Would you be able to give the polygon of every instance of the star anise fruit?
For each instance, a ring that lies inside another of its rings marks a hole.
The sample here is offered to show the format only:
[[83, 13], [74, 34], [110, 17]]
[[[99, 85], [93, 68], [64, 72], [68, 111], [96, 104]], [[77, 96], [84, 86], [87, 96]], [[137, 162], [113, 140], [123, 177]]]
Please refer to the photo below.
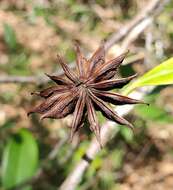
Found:
[[84, 123], [84, 119], [87, 118], [90, 125], [90, 129], [94, 132], [100, 144], [101, 144], [100, 135], [100, 128], [96, 114], [96, 110], [100, 111], [106, 118], [115, 122], [119, 124], [129, 126], [127, 127], [133, 128], [132, 124], [125, 119], [117, 115], [117, 113], [110, 108], [107, 103], [110, 103], [115, 105], [134, 104], [143, 103], [141, 101], [124, 96], [121, 95], [114, 92], [106, 92], [116, 88], [121, 88], [132, 80], [137, 75], [133, 75], [125, 78], [118, 79], [114, 78], [117, 72], [118, 68], [123, 61], [127, 53], [124, 53], [117, 57], [109, 61], [105, 62], [105, 49], [103, 44], [100, 46], [90, 59], [86, 59], [81, 52], [81, 51], [77, 43], [76, 46], [76, 55], [77, 73], [71, 70], [61, 56], [58, 55], [58, 60], [65, 74], [65, 78], [61, 76], [47, 75], [50, 79], [54, 81], [57, 85], [48, 88], [39, 92], [32, 94], [36, 94], [44, 98], [43, 102], [32, 109], [27, 113], [30, 114], [35, 112], [41, 114], [41, 119], [46, 118], [53, 118], [58, 119], [66, 117], [68, 115], [73, 113], [73, 118], [71, 126], [71, 140], [76, 132], [82, 127]]

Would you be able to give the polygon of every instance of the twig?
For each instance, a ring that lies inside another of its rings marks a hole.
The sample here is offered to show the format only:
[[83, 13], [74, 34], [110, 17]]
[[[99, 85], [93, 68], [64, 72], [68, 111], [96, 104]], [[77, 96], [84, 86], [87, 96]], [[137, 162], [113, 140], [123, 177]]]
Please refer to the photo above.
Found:
[[[142, 31], [150, 24], [154, 16], [156, 15], [155, 12], [159, 13], [163, 8], [163, 6], [169, 1], [152, 0], [147, 6], [142, 12], [143, 13], [139, 13], [129, 25], [122, 29], [118, 33], [111, 36], [105, 44], [106, 44], [106, 49], [108, 50], [114, 43], [119, 41], [126, 35], [128, 35], [127, 36], [122, 44], [125, 43], [127, 47], [131, 42], [135, 40]], [[73, 170], [70, 174], [65, 180], [59, 189], [62, 190], [66, 189], [71, 190], [75, 190], [77, 186], [80, 182], [85, 171], [89, 165], [90, 163], [94, 158], [96, 154], [100, 151], [100, 148], [95, 139], [94, 137], [83, 159], [75, 166]], [[108, 121], [101, 128], [101, 137], [103, 145], [107, 143], [110, 138], [113, 131], [116, 131], [116, 127], [115, 123]], [[144, 88], [145, 90], [138, 92], [133, 92], [132, 94], [133, 98], [136, 98], [141, 99], [144, 95], [145, 94], [149, 93], [151, 89], [147, 87], [148, 88]], [[117, 107], [116, 110], [120, 115], [126, 115], [133, 107], [125, 106], [127, 107]], [[142, 29], [140, 31], [139, 29], [142, 25]], [[147, 21], [148, 19], [150, 20], [151, 18], [151, 21]]]
[[119, 30], [119, 32], [112, 34], [107, 40], [105, 45], [106, 49], [108, 49], [114, 45], [116, 43], [120, 41], [129, 33], [133, 30], [135, 26], [136, 26], [144, 20], [149, 17], [152, 16], [152, 17], [158, 15], [162, 9], [165, 4], [168, 3], [168, 0], [153, 0], [148, 4], [146, 8], [144, 8], [142, 12], [141, 12], [129, 23], [126, 26]]
[[13, 76], [3, 75], [5, 76], [1, 76], [0, 79], [0, 83], [34, 83], [38, 82], [39, 83], [41, 82], [46, 78], [34, 76], [27, 76], [29, 77], [25, 76]]
[[[92, 160], [93, 160], [96, 155], [100, 150], [100, 147], [96, 140], [96, 138], [93, 138], [89, 147], [83, 159], [78, 163], [70, 174], [66, 179], [59, 189], [62, 190], [66, 189], [71, 190], [75, 190], [82, 178], [82, 176]], [[112, 138], [112, 134], [114, 134], [116, 135], [118, 130], [117, 126], [114, 122], [108, 121], [101, 127], [101, 134], [102, 144], [104, 145]], [[135, 98], [142, 99], [142, 97], [148, 93], [153, 89], [148, 87], [147, 88], [143, 88], [143, 90], [141, 91], [136, 91], [131, 94], [132, 97]], [[122, 107], [117, 107], [115, 111], [119, 113], [121, 116], [125, 115], [130, 112], [133, 108], [135, 106], [131, 106], [127, 105]]]
[[128, 48], [129, 44], [131, 44], [135, 39], [136, 41], [137, 36], [139, 36], [139, 34], [143, 32], [146, 27], [147, 29], [147, 26], [151, 24], [153, 20], [153, 17], [150, 17], [146, 18], [139, 23], [139, 24], [135, 26], [131, 32], [127, 36], [123, 41], [121, 45], [121, 51], [123, 52]]

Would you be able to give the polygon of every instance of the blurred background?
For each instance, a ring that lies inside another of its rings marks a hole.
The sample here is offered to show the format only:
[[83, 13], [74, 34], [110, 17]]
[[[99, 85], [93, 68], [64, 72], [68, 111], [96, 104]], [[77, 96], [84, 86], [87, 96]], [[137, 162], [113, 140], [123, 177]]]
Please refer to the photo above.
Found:
[[[82, 130], [74, 139], [72, 143], [68, 142], [70, 119], [56, 120], [47, 119], [39, 123], [39, 115], [27, 116], [26, 111], [37, 102], [39, 98], [30, 96], [31, 92], [40, 90], [51, 85], [43, 73], [60, 72], [56, 59], [56, 54], [61, 53], [70, 64], [76, 59], [72, 41], [77, 40], [86, 55], [96, 50], [102, 40], [117, 32], [132, 20], [142, 10], [147, 6], [150, 1], [126, 0], [76, 0], [0, 0], [0, 157], [1, 161], [0, 174], [0, 189], [47, 190], [53, 190], [58, 189], [77, 163], [80, 161], [88, 147], [93, 136], [89, 129]], [[75, 189], [80, 190], [140, 190], [149, 189], [168, 190], [173, 188], [173, 86], [160, 86], [145, 96], [144, 100], [150, 103], [150, 107], [138, 105], [125, 117], [137, 127], [135, 135], [125, 127], [119, 126], [115, 136], [114, 133], [108, 143], [97, 155], [84, 173], [79, 184]], [[172, 56], [173, 50], [173, 2], [169, 1], [155, 18], [152, 24], [148, 25], [132, 43], [128, 44], [129, 55], [121, 69], [119, 75], [126, 76], [135, 73], [142, 74]], [[125, 41], [112, 45], [107, 54], [108, 60], [120, 54], [121, 48]], [[104, 118], [98, 116], [101, 123], [105, 122]], [[10, 76], [15, 76], [10, 83]]]

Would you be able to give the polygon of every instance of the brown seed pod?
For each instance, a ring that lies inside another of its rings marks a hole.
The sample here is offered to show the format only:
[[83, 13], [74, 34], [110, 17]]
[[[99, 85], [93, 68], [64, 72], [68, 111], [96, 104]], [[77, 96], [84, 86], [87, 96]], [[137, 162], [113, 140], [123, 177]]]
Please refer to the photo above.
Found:
[[73, 119], [71, 129], [71, 141], [74, 135], [83, 125], [84, 117], [87, 116], [90, 125], [90, 129], [94, 132], [101, 146], [100, 132], [100, 128], [96, 114], [96, 110], [101, 111], [104, 116], [108, 119], [114, 121], [119, 124], [129, 126], [127, 127], [133, 128], [132, 124], [128, 122], [128, 121], [121, 117], [110, 108], [107, 103], [110, 103], [115, 105], [134, 104], [143, 103], [143, 102], [115, 93], [106, 91], [116, 88], [121, 88], [132, 80], [136, 75], [131, 76], [126, 78], [116, 79], [113, 77], [116, 75], [118, 67], [120, 66], [124, 59], [127, 53], [124, 53], [114, 59], [107, 62], [105, 60], [105, 51], [103, 43], [88, 61], [81, 52], [80, 48], [77, 43], [75, 46], [76, 47], [77, 61], [76, 59], [77, 69], [78, 73], [77, 74], [71, 70], [62, 58], [58, 54], [58, 61], [63, 68], [66, 79], [62, 77], [58, 76], [52, 76], [47, 74], [48, 77], [56, 83], [56, 86], [51, 87], [36, 93], [32, 93], [40, 96], [44, 98], [43, 102], [30, 110], [27, 114], [36, 113], [41, 114], [41, 119], [48, 118], [53, 118], [57, 119], [62, 118], [68, 115], [73, 113]]

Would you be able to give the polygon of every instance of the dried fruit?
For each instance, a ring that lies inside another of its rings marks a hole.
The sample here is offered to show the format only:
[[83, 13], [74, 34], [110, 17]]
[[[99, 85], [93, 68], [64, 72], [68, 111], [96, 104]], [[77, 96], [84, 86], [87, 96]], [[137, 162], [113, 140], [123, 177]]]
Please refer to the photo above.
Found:
[[126, 53], [119, 56], [114, 59], [107, 62], [105, 60], [105, 51], [103, 43], [88, 61], [85, 57], [84, 57], [77, 43], [76, 46], [76, 50], [77, 58], [76, 62], [77, 66], [77, 73], [73, 72], [68, 66], [62, 58], [58, 54], [58, 61], [63, 69], [64, 70], [65, 78], [61, 76], [57, 76], [47, 75], [50, 79], [54, 81], [57, 85], [33, 94], [36, 94], [44, 98], [43, 102], [37, 106], [30, 110], [28, 114], [34, 113], [35, 112], [41, 114], [41, 119], [46, 118], [53, 118], [58, 119], [63, 118], [68, 115], [73, 113], [73, 119], [71, 127], [71, 141], [74, 135], [83, 125], [84, 120], [87, 115], [87, 117], [90, 125], [90, 129], [94, 132], [101, 146], [100, 132], [100, 128], [96, 114], [96, 110], [101, 111], [102, 113], [107, 119], [112, 120], [119, 124], [123, 125], [127, 125], [128, 127], [133, 128], [132, 124], [123, 118], [119, 116], [109, 107], [107, 103], [110, 103], [115, 105], [134, 104], [143, 103], [141, 101], [123, 96], [119, 94], [112, 92], [106, 92], [115, 88], [121, 88], [132, 80], [136, 75], [131, 76], [126, 78], [116, 79], [114, 77], [117, 72], [118, 68], [123, 61], [126, 55]]

